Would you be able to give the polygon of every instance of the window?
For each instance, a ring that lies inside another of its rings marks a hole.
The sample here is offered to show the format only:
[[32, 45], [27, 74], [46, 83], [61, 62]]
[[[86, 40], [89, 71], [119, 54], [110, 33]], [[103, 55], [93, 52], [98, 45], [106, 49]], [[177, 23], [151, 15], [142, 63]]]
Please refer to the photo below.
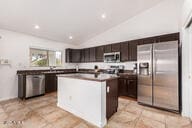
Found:
[[55, 66], [61, 66], [62, 64], [62, 52], [58, 51], [54, 51], [41, 49], [30, 48], [30, 64], [31, 66], [40, 67]]

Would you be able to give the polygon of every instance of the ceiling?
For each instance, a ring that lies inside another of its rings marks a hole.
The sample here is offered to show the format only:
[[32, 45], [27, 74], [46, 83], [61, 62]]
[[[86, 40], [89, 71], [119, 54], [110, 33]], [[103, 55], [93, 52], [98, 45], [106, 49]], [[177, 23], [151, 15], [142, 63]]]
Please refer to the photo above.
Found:
[[[162, 0], [0, 0], [0, 28], [24, 33], [29, 34], [48, 39], [59, 41], [66, 43], [75, 44], [79, 44], [84, 42], [100, 33], [101, 33], [115, 26], [149, 8], [150, 8]], [[40, 29], [34, 29], [34, 25], [39, 25]], [[106, 18], [104, 20], [101, 16], [102, 14], [106, 14]], [[69, 36], [73, 36], [73, 39], [69, 39]]]

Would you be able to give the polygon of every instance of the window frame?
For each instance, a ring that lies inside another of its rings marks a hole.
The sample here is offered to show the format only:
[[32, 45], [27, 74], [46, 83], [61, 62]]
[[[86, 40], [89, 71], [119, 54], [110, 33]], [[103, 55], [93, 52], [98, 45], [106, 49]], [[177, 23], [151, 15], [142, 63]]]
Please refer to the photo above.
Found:
[[[29, 50], [29, 61], [30, 65], [29, 63], [30, 67], [51, 67], [49, 61], [50, 60], [49, 57], [49, 51], [54, 52], [61, 52], [61, 65], [56, 65], [53, 67], [62, 67], [63, 61], [63, 52], [60, 50], [53, 50], [44, 48], [30, 47]], [[31, 57], [32, 59], [31, 53], [31, 49], [38, 50], [46, 51], [47, 59], [47, 66], [37, 66], [31, 65]]]

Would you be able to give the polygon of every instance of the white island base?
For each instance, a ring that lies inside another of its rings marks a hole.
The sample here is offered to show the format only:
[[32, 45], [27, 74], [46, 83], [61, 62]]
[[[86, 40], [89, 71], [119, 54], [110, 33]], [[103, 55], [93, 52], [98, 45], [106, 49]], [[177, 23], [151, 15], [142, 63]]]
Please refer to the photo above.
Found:
[[106, 115], [106, 81], [95, 81], [87, 80], [58, 76], [58, 107], [59, 107], [83, 119], [91, 123], [96, 126], [101, 128], [105, 126], [107, 122]]

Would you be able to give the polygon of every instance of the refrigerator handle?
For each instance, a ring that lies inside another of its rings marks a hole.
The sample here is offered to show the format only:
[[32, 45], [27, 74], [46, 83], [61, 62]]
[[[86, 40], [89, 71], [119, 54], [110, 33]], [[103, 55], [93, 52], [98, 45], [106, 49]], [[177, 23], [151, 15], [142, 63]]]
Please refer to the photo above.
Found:
[[155, 79], [156, 73], [156, 60], [157, 62], [155, 54], [155, 50], [153, 50], [153, 76]]
[[153, 66], [152, 63], [153, 65], [153, 58], [152, 60], [153, 56], [153, 47], [151, 47], [150, 50], [151, 51], [150, 54], [150, 64], [149, 71], [149, 75], [152, 79], [152, 73], [153, 75], [152, 71], [153, 73], [153, 68], [152, 70]]

